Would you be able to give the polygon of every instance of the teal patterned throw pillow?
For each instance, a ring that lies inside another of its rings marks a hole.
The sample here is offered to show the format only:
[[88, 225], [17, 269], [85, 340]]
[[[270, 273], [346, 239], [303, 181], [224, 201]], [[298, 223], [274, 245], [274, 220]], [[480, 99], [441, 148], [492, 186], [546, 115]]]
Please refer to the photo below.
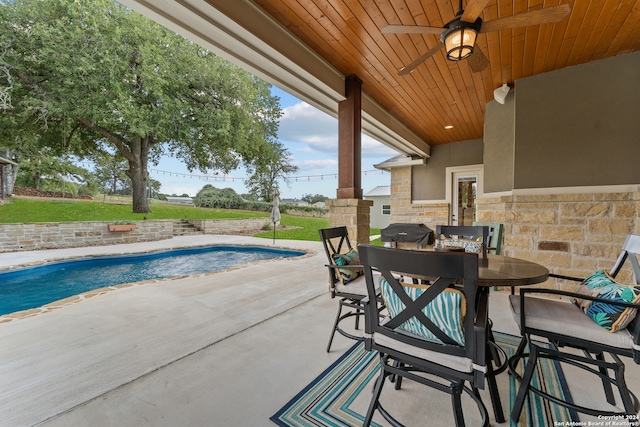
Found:
[[[360, 259], [357, 250], [353, 249], [348, 252], [344, 254], [333, 254], [333, 258], [336, 265], [340, 266], [353, 265], [360, 265]], [[358, 276], [362, 275], [364, 271], [363, 268], [341, 268], [337, 270], [339, 270], [340, 276], [344, 284], [345, 284], [357, 278]]]
[[[466, 312], [466, 299], [461, 291], [453, 289], [446, 289], [421, 310], [432, 322], [454, 341], [461, 345], [465, 344], [464, 331], [464, 320]], [[384, 277], [380, 277], [379, 282], [383, 299], [391, 317], [393, 318], [405, 309], [405, 305], [398, 297]], [[399, 328], [414, 335], [436, 342], [442, 342], [417, 319], [413, 317], [402, 324]], [[403, 283], [403, 287], [410, 298], [415, 301], [429, 286]]]
[[[622, 285], [618, 283], [607, 273], [603, 270], [598, 270], [582, 282], [577, 292], [584, 295], [588, 295], [614, 301], [618, 301], [632, 303], [640, 301], [640, 287], [634, 287]], [[581, 307], [590, 318], [604, 328], [612, 332], [616, 332], [625, 329], [631, 321], [635, 318], [637, 310], [633, 308], [629, 308], [597, 301], [584, 300], [576, 299], [576, 303]]]

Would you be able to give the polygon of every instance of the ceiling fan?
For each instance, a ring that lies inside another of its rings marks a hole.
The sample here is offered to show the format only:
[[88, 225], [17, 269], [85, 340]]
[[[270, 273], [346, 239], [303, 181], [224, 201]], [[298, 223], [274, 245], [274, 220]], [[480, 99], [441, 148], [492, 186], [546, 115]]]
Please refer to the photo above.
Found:
[[399, 75], [406, 75], [444, 47], [446, 51], [447, 59], [454, 61], [469, 59], [469, 64], [473, 72], [483, 71], [490, 63], [478, 47], [474, 45], [478, 34], [502, 30], [548, 23], [559, 22], [569, 14], [571, 9], [568, 3], [531, 11], [483, 22], [479, 15], [490, 0], [469, 0], [466, 9], [462, 9], [462, 0], [459, 0], [459, 9], [454, 19], [449, 22], [443, 27], [439, 27], [415, 25], [389, 25], [380, 30], [385, 34], [434, 34], [440, 36], [441, 42], [408, 65], [399, 70]]

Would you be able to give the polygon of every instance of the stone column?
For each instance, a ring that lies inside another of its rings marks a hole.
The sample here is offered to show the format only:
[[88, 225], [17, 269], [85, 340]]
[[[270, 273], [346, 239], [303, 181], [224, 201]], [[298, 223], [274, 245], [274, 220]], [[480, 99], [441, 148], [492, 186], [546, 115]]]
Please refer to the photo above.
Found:
[[373, 204], [373, 201], [360, 199], [333, 199], [326, 202], [329, 209], [329, 218], [331, 227], [342, 226], [346, 226], [352, 245], [365, 244], [369, 243], [370, 223], [370, 208]]
[[338, 155], [339, 159], [338, 170], [338, 181], [337, 198], [326, 202], [329, 209], [329, 218], [331, 227], [346, 225], [352, 244], [369, 243], [370, 221], [370, 208], [373, 204], [373, 201], [362, 199], [363, 193], [361, 186], [361, 83], [357, 76], [352, 75], [347, 77], [345, 81], [345, 100], [339, 103], [338, 120]]

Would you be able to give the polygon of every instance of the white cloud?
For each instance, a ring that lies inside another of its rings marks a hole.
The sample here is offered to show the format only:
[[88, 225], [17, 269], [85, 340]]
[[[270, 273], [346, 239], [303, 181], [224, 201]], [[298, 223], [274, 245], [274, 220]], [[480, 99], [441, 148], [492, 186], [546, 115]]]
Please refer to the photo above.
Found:
[[[283, 115], [279, 123], [278, 138], [297, 152], [320, 153], [327, 153], [337, 158], [338, 142], [338, 120], [304, 102], [283, 108]], [[362, 135], [362, 157], [392, 157], [398, 153], [366, 135]]]
[[333, 159], [320, 159], [318, 160], [304, 160], [296, 162], [296, 164], [299, 168], [299, 172], [306, 171], [321, 170], [337, 166], [337, 161]]
[[[290, 185], [282, 185], [281, 192], [283, 197], [300, 197], [305, 194], [322, 194], [329, 197], [335, 197], [338, 184], [336, 175], [338, 170], [338, 124], [337, 119], [303, 102], [299, 102], [284, 108], [277, 136], [291, 154], [291, 160], [300, 168]], [[162, 184], [161, 193], [189, 194], [193, 196], [207, 183], [219, 188], [232, 188], [240, 194], [247, 191], [242, 180], [222, 181], [222, 177], [242, 178], [247, 176], [246, 171], [241, 168], [226, 175], [221, 172], [217, 175], [211, 170], [207, 175], [208, 179], [200, 173], [190, 173], [181, 161], [165, 156], [157, 166], [150, 171], [153, 178], [159, 180]], [[373, 165], [396, 155], [394, 151], [363, 134], [362, 139], [362, 171], [373, 170]], [[363, 191], [367, 192], [377, 185], [389, 185], [389, 174], [367, 174], [362, 183]]]
[[396, 151], [377, 141], [367, 135], [363, 134], [361, 142], [361, 158], [370, 158], [383, 157], [387, 158], [395, 156], [398, 154]]

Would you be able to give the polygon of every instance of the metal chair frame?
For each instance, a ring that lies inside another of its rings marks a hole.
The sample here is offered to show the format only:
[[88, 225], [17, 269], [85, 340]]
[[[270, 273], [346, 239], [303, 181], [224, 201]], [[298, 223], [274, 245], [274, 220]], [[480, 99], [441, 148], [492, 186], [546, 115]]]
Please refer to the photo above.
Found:
[[[395, 379], [397, 389], [402, 379], [406, 378], [447, 393], [451, 395], [456, 426], [465, 426], [461, 403], [461, 395], [464, 391], [475, 401], [481, 414], [483, 427], [489, 425], [488, 414], [478, 390], [483, 389], [488, 370], [488, 293], [474, 285], [478, 275], [478, 255], [474, 253], [448, 252], [430, 252], [377, 247], [369, 245], [359, 245], [360, 260], [365, 267], [364, 272], [369, 296], [365, 302], [365, 346], [367, 350], [378, 350], [381, 358], [381, 369], [363, 425], [369, 426], [376, 409], [393, 426], [401, 426], [400, 422], [387, 412], [379, 401], [381, 392], [387, 378]], [[461, 345], [452, 340], [425, 315], [422, 309], [447, 288], [454, 286], [463, 293], [467, 302], [467, 310], [464, 322], [465, 345]], [[474, 367], [470, 372], [463, 372], [408, 353], [396, 348], [375, 342], [378, 334], [418, 349], [422, 349], [471, 359]], [[405, 309], [387, 322], [381, 319], [376, 305], [369, 302], [376, 296], [377, 289], [374, 277], [374, 270], [381, 274], [404, 304]], [[414, 302], [406, 293], [397, 278], [410, 275], [438, 277]], [[443, 342], [437, 342], [414, 336], [399, 330], [399, 326], [413, 316]], [[427, 375], [434, 375], [438, 380]]]
[[490, 231], [489, 226], [464, 226], [442, 225], [436, 225], [436, 240], [441, 240], [441, 237], [452, 238], [456, 236], [459, 238], [465, 238], [471, 240], [475, 240], [482, 237], [482, 257], [486, 258], [488, 250]]
[[[339, 276], [339, 269], [346, 268], [363, 268], [363, 265], [337, 266], [334, 261], [333, 255], [347, 252], [353, 249], [352, 245], [349, 239], [347, 229], [343, 226], [324, 229], [318, 229], [319, 233], [329, 264], [326, 265], [329, 273], [329, 286], [331, 298], [339, 297], [338, 311], [332, 329], [326, 351], [330, 352], [331, 347], [336, 331], [342, 335], [353, 340], [362, 341], [364, 337], [351, 334], [342, 329], [339, 325], [341, 321], [350, 317], [355, 317], [355, 330], [359, 329], [360, 316], [364, 315], [362, 300], [367, 294], [349, 293], [341, 292], [336, 289], [336, 284], [341, 280]], [[343, 308], [351, 310], [342, 314]]]
[[[624, 377], [625, 365], [619, 356], [631, 357], [636, 364], [640, 364], [640, 315], [635, 318], [627, 328], [633, 338], [633, 347], [629, 349], [614, 347], [600, 343], [538, 329], [527, 326], [526, 309], [527, 294], [563, 296], [603, 302], [613, 305], [635, 308], [640, 312], [640, 304], [613, 301], [567, 291], [550, 289], [522, 288], [520, 292], [520, 326], [523, 338], [515, 354], [509, 360], [509, 372], [521, 383], [510, 418], [516, 423], [520, 416], [526, 397], [529, 391], [557, 404], [579, 412], [595, 416], [637, 415], [640, 408], [640, 403], [637, 398], [628, 388]], [[612, 386], [617, 386], [624, 409], [624, 412], [608, 411], [586, 407], [562, 400], [538, 389], [530, 383], [536, 368], [537, 360], [542, 358], [554, 360], [572, 365], [597, 376], [601, 379], [607, 402], [612, 405], [616, 404]], [[627, 259], [631, 261], [635, 276], [636, 284], [640, 284], [640, 266], [637, 256], [640, 251], [640, 236], [628, 235], [624, 243], [622, 251], [610, 273], [613, 278], [618, 274]], [[550, 349], [536, 344], [532, 336], [547, 338], [552, 345]], [[516, 366], [523, 358], [528, 358], [522, 377], [516, 373]], [[582, 350], [583, 356], [560, 350], [563, 346]], [[584, 280], [575, 277], [553, 274], [548, 276], [567, 280], [578, 281]], [[605, 360], [605, 353], [611, 357], [612, 362]], [[529, 346], [529, 353], [524, 352], [527, 345]], [[592, 321], [585, 315], [585, 322]], [[609, 376], [609, 371], [613, 372], [613, 377]]]
[[501, 254], [502, 240], [503, 237], [504, 225], [501, 223], [477, 222], [473, 222], [473, 226], [489, 226], [489, 233], [487, 243], [487, 252], [499, 255]]

